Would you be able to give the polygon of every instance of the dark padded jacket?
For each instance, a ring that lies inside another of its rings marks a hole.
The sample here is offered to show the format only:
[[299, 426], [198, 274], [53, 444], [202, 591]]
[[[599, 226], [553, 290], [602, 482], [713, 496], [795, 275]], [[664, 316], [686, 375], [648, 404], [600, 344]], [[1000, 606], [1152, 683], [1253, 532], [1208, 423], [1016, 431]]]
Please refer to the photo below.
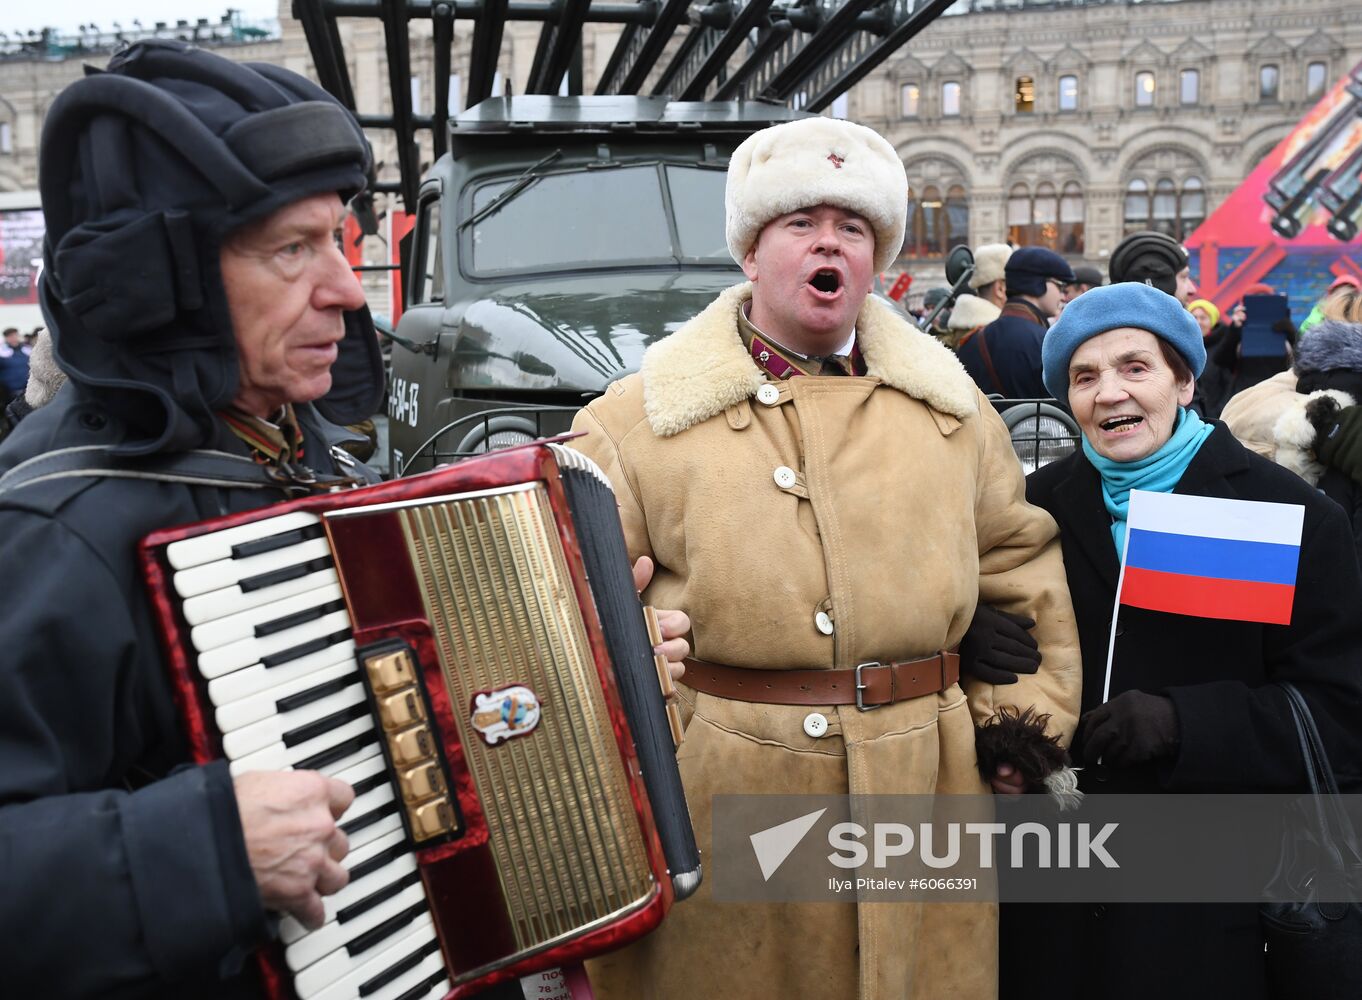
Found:
[[[5, 614], [0, 619], [0, 887], [0, 951], [5, 955], [4, 994], [19, 997], [203, 997], [260, 995], [247, 954], [270, 933], [248, 862], [227, 765], [189, 766], [150, 609], [136, 562], [136, 543], [151, 531], [282, 500], [276, 490], [226, 489], [127, 479], [68, 478], [39, 483], [0, 495], [0, 561], [6, 572]], [[58, 448], [119, 444], [126, 435], [117, 418], [70, 384], [51, 403], [27, 417], [0, 449], [0, 474], [30, 457]], [[335, 472], [324, 435], [331, 429], [310, 406], [297, 407], [309, 465]], [[245, 447], [220, 423], [208, 447], [245, 454]]]
[[[962, 343], [957, 349], [960, 360], [981, 390], [987, 394], [1000, 394], [1009, 399], [1046, 398], [1050, 396], [1042, 381], [1041, 345], [1047, 329], [1046, 319], [1040, 311], [1024, 300], [1011, 298], [1007, 302], [1000, 317]], [[985, 359], [985, 348], [991, 368]]]

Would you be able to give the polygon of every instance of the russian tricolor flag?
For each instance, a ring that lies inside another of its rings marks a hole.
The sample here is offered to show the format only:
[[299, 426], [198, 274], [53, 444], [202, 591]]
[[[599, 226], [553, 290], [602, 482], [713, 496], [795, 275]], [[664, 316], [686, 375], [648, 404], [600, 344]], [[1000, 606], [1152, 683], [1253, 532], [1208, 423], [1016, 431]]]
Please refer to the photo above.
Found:
[[1125, 550], [1118, 602], [1127, 606], [1193, 616], [1281, 624], [1290, 624], [1305, 511], [1302, 505], [1191, 496], [1135, 490], [1130, 493]]

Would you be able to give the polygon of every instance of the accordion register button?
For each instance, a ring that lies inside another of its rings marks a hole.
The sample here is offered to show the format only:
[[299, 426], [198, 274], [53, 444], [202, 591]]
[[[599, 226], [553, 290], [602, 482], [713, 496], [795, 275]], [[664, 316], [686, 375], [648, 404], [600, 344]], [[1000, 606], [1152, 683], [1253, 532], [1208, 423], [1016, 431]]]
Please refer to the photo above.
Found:
[[408, 807], [408, 815], [415, 839], [423, 840], [454, 830], [454, 813], [447, 798], [442, 798], [426, 803]]
[[415, 682], [414, 667], [410, 653], [406, 649], [366, 659], [366, 667], [372, 687], [376, 693], [380, 694], [410, 685]]
[[434, 746], [430, 732], [426, 726], [420, 725], [388, 735], [388, 740], [394, 767], [406, 767], [419, 762], [434, 755]]
[[443, 794], [447, 788], [441, 768], [436, 762], [429, 762], [402, 772], [399, 777], [403, 798], [408, 801], [422, 800], [437, 794]]
[[378, 708], [383, 727], [387, 731], [399, 730], [425, 719], [422, 701], [414, 686], [406, 690], [378, 698]]

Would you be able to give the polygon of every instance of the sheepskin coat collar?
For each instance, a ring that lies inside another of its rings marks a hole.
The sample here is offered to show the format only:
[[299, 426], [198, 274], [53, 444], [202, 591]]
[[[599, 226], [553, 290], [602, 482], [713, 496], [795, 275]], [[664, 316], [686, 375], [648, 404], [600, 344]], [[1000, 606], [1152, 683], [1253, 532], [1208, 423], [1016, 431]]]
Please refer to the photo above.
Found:
[[[662, 437], [672, 436], [753, 396], [766, 378], [743, 347], [737, 328], [737, 309], [753, 295], [750, 283], [739, 284], [721, 293], [709, 306], [674, 333], [646, 350], [641, 366], [645, 412], [653, 432]], [[941, 412], [962, 419], [978, 412], [976, 387], [952, 352], [927, 334], [922, 333], [878, 299], [870, 295], [857, 316], [857, 338], [870, 375]]]

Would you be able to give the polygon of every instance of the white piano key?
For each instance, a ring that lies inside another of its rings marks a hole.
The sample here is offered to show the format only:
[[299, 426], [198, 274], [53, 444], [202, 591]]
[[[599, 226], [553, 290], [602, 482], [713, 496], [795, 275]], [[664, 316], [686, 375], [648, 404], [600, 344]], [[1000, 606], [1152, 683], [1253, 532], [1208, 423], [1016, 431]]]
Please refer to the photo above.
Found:
[[[405, 936], [377, 955], [357, 964], [340, 979], [330, 984], [314, 995], [315, 1000], [349, 1000], [357, 996], [360, 986], [401, 962], [423, 946], [436, 938], [432, 918], [427, 914], [418, 920]], [[438, 951], [413, 971], [390, 985], [398, 988], [393, 991], [385, 990], [370, 995], [374, 998], [397, 997], [423, 978], [417, 971], [431, 965], [425, 975], [432, 975], [444, 967]]]
[[271, 717], [279, 713], [278, 702], [283, 699], [308, 692], [323, 685], [354, 677], [356, 684], [362, 684], [357, 664], [351, 659], [322, 669], [316, 670], [283, 684], [278, 684], [260, 693], [218, 707], [215, 712], [215, 719], [219, 732], [226, 734], [242, 727]]
[[346, 610], [328, 613], [323, 617], [269, 636], [244, 639], [199, 655], [197, 661], [200, 674], [210, 680], [229, 672], [261, 662], [266, 656], [286, 650], [307, 642], [349, 629], [352, 623]]
[[330, 546], [325, 538], [316, 538], [285, 548], [239, 559], [221, 559], [176, 572], [173, 577], [173, 586], [180, 597], [186, 599], [238, 583], [244, 579], [298, 565], [313, 559], [331, 556]]
[[[424, 904], [426, 899], [423, 885], [419, 883], [409, 886], [392, 898], [345, 923], [334, 921], [307, 935], [285, 949], [286, 963], [296, 974], [294, 985], [300, 997], [306, 998], [322, 986], [340, 977], [357, 960], [381, 950], [387, 942], [376, 942], [373, 947], [352, 958], [344, 946], [380, 924], [418, 904]], [[402, 933], [399, 929], [392, 932], [394, 936]]]
[[342, 595], [339, 583], [334, 583], [222, 618], [192, 628], [190, 635], [191, 643], [200, 654], [248, 638], [253, 638], [257, 627], [293, 614], [310, 610], [340, 599]]
[[290, 769], [297, 763], [326, 750], [345, 740], [371, 732], [375, 729], [374, 720], [367, 716], [349, 722], [330, 732], [291, 747], [285, 747], [283, 743], [279, 742], [231, 762], [229, 766], [230, 773], [235, 776], [252, 771], [274, 771]]
[[278, 713], [223, 735], [222, 743], [224, 754], [230, 759], [238, 759], [283, 739], [285, 735], [301, 726], [324, 718], [351, 706], [365, 703], [365, 692], [362, 684], [356, 682], [339, 691], [308, 703], [292, 711]]
[[185, 539], [168, 545], [166, 549], [167, 558], [172, 568], [179, 570], [216, 560], [230, 558], [232, 547], [243, 543], [320, 523], [319, 516], [306, 512], [296, 511], [291, 513], [261, 520], [197, 537]]
[[270, 668], [257, 664], [210, 680], [207, 687], [209, 698], [215, 706], [222, 707], [257, 694], [269, 692], [273, 689], [342, 663], [356, 664], [354, 642], [348, 639], [343, 642], [284, 664]]
[[187, 599], [183, 602], [182, 611], [187, 622], [192, 627], [265, 605], [331, 584], [337, 584], [340, 578], [334, 568], [327, 567], [297, 578], [244, 593], [238, 585], [234, 584]]
[[[405, 854], [359, 879], [353, 880], [335, 894], [323, 898], [325, 924], [333, 923], [338, 911], [366, 897], [416, 870], [415, 854]], [[405, 841], [405, 833], [398, 825], [399, 829], [389, 831], [366, 844], [352, 847], [344, 861], [346, 868], [351, 871], [364, 862]], [[285, 915], [280, 920], [280, 936], [287, 946], [305, 937], [309, 932], [295, 918]]]

